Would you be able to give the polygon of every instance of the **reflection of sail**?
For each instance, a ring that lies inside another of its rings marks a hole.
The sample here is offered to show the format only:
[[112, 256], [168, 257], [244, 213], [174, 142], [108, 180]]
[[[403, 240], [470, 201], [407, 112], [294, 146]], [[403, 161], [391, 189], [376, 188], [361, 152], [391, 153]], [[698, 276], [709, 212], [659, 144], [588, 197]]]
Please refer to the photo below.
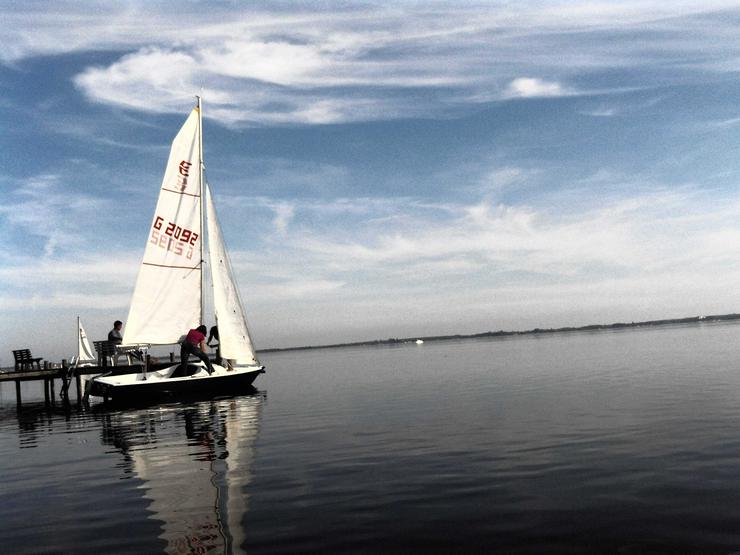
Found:
[[234, 550], [238, 550], [245, 540], [241, 519], [248, 509], [248, 499], [244, 491], [245, 486], [251, 481], [251, 467], [254, 456], [253, 446], [258, 430], [256, 409], [245, 410], [245, 405], [236, 407], [237, 417], [226, 421], [226, 437], [230, 439], [227, 444], [228, 456], [222, 460], [226, 463], [226, 471], [223, 475], [226, 479], [223, 500], [225, 510], [220, 511], [227, 516], [225, 526], [228, 536], [229, 544]]
[[[253, 444], [256, 438], [262, 397], [253, 396], [197, 403], [188, 407], [175, 407], [112, 415], [121, 427], [113, 432], [115, 444], [122, 449], [129, 459], [134, 475], [143, 481], [143, 496], [151, 502], [148, 507], [152, 518], [162, 522], [161, 538], [167, 542], [166, 553], [190, 553], [195, 552], [228, 553], [237, 552], [244, 541], [242, 519], [248, 508], [245, 486], [251, 481], [251, 465], [254, 457]], [[133, 417], [135, 422], [123, 422]]]

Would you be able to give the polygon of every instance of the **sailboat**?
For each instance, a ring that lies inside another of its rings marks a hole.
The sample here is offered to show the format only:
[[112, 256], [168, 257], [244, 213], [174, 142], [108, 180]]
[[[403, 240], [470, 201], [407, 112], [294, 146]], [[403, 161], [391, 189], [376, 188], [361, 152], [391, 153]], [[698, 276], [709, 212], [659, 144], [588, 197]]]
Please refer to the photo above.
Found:
[[204, 363], [196, 359], [183, 368], [176, 364], [152, 371], [145, 366], [140, 373], [102, 376], [93, 379], [92, 394], [113, 400], [122, 399], [141, 400], [155, 396], [216, 391], [236, 392], [249, 386], [264, 369], [258, 360], [249, 332], [245, 314], [223, 239], [212, 196], [204, 176], [202, 129], [202, 106], [200, 96], [197, 103], [173, 141], [141, 265], [139, 271], [124, 332], [122, 347], [137, 345], [172, 345], [182, 341], [182, 336], [205, 321], [206, 259], [208, 264], [212, 287], [214, 315], [220, 338], [220, 360], [213, 364], [214, 372], [209, 374]]
[[[77, 354], [70, 359], [70, 369], [72, 370], [80, 367], [93, 366], [97, 365], [97, 358], [94, 354], [89, 342], [86, 332], [82, 324], [80, 317], [78, 315], [77, 320]], [[83, 395], [87, 395], [88, 383], [92, 376], [82, 373], [80, 375], [80, 388]], [[72, 377], [71, 371], [68, 377]], [[66, 383], [68, 388], [69, 382]]]
[[89, 342], [86, 332], [82, 324], [80, 317], [78, 315], [77, 320], [77, 354], [70, 359], [72, 367], [93, 365], [97, 364], [97, 358], [94, 354]]

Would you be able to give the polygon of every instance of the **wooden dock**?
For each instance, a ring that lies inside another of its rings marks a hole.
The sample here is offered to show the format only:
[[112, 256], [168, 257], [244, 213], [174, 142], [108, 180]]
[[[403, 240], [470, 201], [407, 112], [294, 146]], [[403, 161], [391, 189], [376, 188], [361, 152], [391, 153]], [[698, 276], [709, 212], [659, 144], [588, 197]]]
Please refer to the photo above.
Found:
[[[45, 404], [52, 405], [56, 403], [55, 390], [55, 381], [60, 380], [61, 384], [60, 397], [62, 402], [66, 404], [70, 403], [68, 391], [73, 379], [76, 385], [76, 395], [78, 404], [82, 402], [81, 375], [95, 375], [113, 372], [119, 374], [136, 373], [142, 371], [144, 364], [93, 366], [84, 366], [72, 367], [68, 365], [67, 361], [63, 360], [61, 364], [53, 364], [45, 361], [41, 370], [31, 370], [13, 371], [13, 369], [0, 373], [0, 383], [7, 382], [15, 382], [17, 406], [18, 410], [22, 407], [21, 382], [34, 381], [43, 382]], [[148, 366], [151, 370], [171, 365], [174, 361], [174, 353], [171, 353], [168, 362], [153, 363], [148, 360]]]

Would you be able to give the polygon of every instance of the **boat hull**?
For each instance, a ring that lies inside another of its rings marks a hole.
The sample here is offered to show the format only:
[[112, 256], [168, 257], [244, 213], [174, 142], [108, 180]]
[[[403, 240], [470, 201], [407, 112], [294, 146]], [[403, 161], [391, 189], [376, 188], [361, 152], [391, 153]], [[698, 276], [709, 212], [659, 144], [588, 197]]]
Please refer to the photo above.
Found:
[[212, 395], [250, 393], [254, 391], [252, 384], [259, 375], [265, 372], [264, 367], [240, 368], [228, 370], [215, 365], [216, 371], [210, 376], [202, 366], [190, 364], [185, 375], [178, 375], [178, 365], [146, 374], [142, 373], [117, 376], [101, 376], [93, 379], [90, 394], [116, 403], [146, 403], [158, 400], [171, 400]]

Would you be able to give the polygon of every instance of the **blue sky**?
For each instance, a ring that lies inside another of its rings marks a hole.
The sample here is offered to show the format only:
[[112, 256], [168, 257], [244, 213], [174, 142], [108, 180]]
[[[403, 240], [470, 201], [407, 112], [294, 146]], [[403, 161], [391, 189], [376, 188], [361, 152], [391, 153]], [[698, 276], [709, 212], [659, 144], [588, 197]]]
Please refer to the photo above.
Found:
[[258, 348], [386, 338], [638, 320], [740, 311], [740, 236], [738, 183], [740, 176], [740, 9], [732, 2], [564, 2], [273, 3], [245, 8], [234, 2], [148, 3], [6, 3], [2, 9], [0, 65], [0, 227], [6, 245], [0, 254], [0, 329], [6, 345], [0, 364], [8, 364], [11, 348], [28, 347], [54, 360], [73, 354], [75, 317], [80, 314], [92, 338], [104, 337], [114, 319], [125, 319], [171, 141], [202, 89], [206, 166]]

